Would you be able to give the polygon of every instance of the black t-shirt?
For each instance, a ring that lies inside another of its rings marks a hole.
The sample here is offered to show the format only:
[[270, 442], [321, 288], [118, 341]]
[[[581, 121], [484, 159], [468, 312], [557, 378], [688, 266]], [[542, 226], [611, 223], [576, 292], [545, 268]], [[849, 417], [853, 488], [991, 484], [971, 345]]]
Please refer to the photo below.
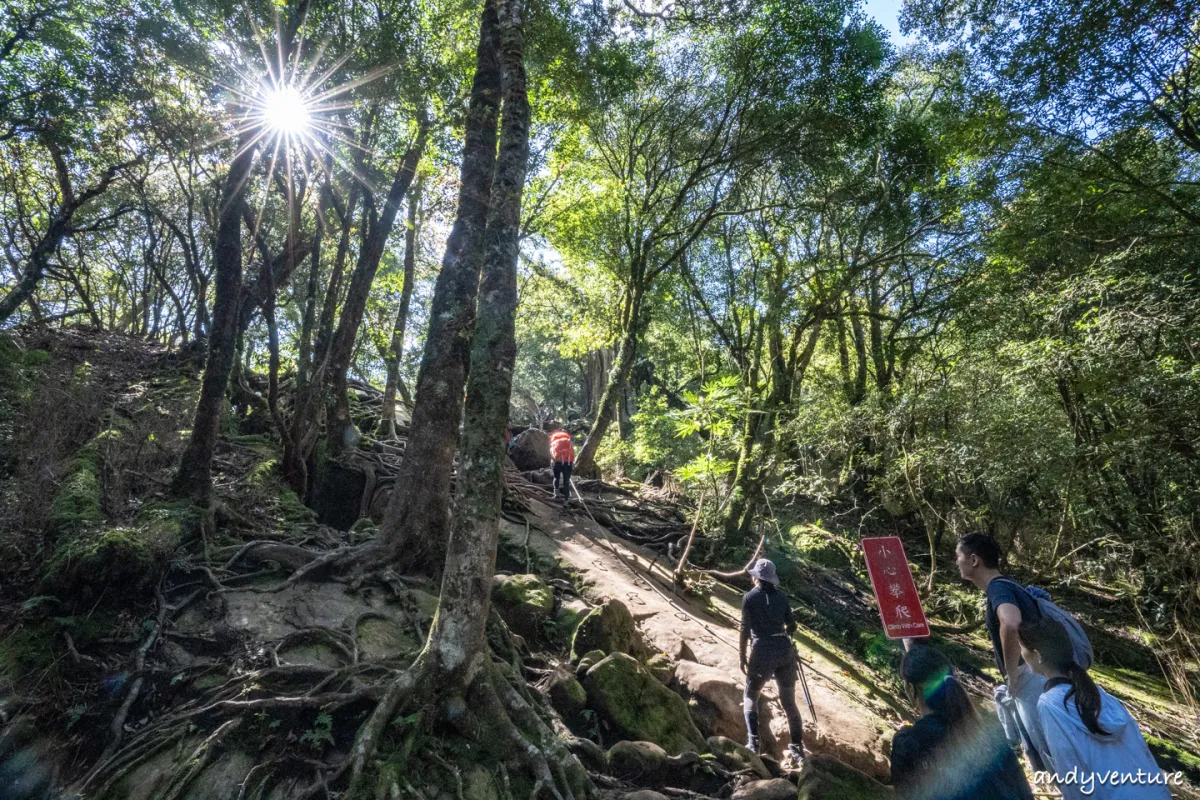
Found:
[[920, 798], [924, 800], [1032, 800], [1032, 792], [1012, 750], [995, 725], [985, 720], [966, 728], [966, 734], [951, 741], [949, 728], [937, 714], [931, 713], [894, 734], [891, 755], [891, 772], [893, 785], [901, 798]]
[[996, 663], [1002, 676], [1007, 677], [1006, 673], [1003, 648], [1000, 633], [1000, 624], [996, 610], [1000, 605], [1008, 603], [1016, 606], [1021, 613], [1022, 621], [1040, 619], [1041, 613], [1034, 599], [1025, 589], [1010, 578], [1000, 576], [989, 582], [985, 593], [987, 598], [986, 623], [993, 646]]
[[797, 628], [786, 596], [781, 590], [769, 584], [763, 584], [754, 588], [745, 594], [742, 603], [741, 632], [752, 636], [756, 643], [760, 640], [779, 634], [790, 634]]

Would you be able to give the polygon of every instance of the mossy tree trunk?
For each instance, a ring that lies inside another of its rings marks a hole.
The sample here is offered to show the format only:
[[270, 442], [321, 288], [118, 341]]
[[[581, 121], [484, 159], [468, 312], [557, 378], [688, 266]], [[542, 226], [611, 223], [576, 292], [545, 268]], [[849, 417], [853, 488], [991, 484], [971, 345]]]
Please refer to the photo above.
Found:
[[[503, 427], [507, 420], [515, 355], [516, 279], [521, 199], [528, 161], [529, 112], [522, 55], [522, 32], [517, 0], [486, 0], [480, 50], [494, 48], [499, 38], [503, 71], [504, 113], [498, 160], [482, 247], [486, 258], [479, 290], [483, 294], [470, 356], [458, 515], [447, 549], [438, 609], [425, 648], [413, 666], [391, 685], [369, 720], [360, 729], [352, 754], [350, 799], [368, 795], [365, 763], [381, 731], [409, 701], [429, 704], [433, 694], [444, 719], [498, 757], [520, 759], [534, 778], [533, 799], [546, 795], [561, 800], [587, 796], [591, 788], [582, 767], [537, 712], [516, 673], [510, 679], [492, 659], [486, 634], [497, 545], [504, 456]], [[478, 58], [481, 65], [496, 69], [496, 52]]]
[[635, 362], [641, 332], [640, 327], [644, 294], [640, 286], [636, 286], [628, 295], [623, 311], [624, 335], [603, 393], [598, 403], [598, 411], [584, 444], [577, 457], [575, 467], [577, 474], [583, 476], [595, 473], [595, 457], [600, 443], [617, 415], [617, 405], [628, 382]]
[[172, 484], [172, 494], [191, 498], [202, 506], [208, 506], [211, 499], [211, 465], [218, 429], [221, 408], [233, 363], [238, 329], [238, 307], [242, 284], [241, 198], [255, 158], [255, 141], [250, 133], [238, 141], [238, 154], [234, 159], [224, 181], [214, 253], [215, 293], [208, 340], [208, 353], [190, 441], [183, 454]]
[[432, 573], [440, 571], [446, 555], [451, 482], [469, 358], [485, 230], [496, 160], [497, 125], [500, 97], [500, 67], [497, 49], [498, 34], [495, 7], [489, 2], [485, 6], [466, 126], [457, 217], [448, 239], [440, 273], [437, 279], [421, 366], [418, 374], [412, 421], [406, 452], [379, 534], [384, 560]]
[[463, 656], [480, 660], [488, 657], [484, 634], [497, 549], [505, 456], [504, 432], [507, 427], [516, 350], [515, 331], [520, 214], [529, 150], [529, 113], [519, 17], [509, 12], [500, 19], [503, 108], [499, 152], [490, 199], [491, 208], [483, 241], [484, 261], [467, 390], [455, 520], [445, 561], [439, 609], [430, 638], [430, 649], [439, 668], [453, 672], [469, 665], [459, 663]]
[[[751, 544], [754, 518], [767, 481], [773, 473], [780, 421], [790, 407], [797, 388], [801, 385], [818, 343], [827, 316], [820, 292], [806, 312], [806, 318], [798, 321], [789, 333], [784, 326], [790, 292], [787, 284], [788, 264], [781, 254], [768, 274], [767, 306], [760, 330], [762, 338], [757, 347], [766, 346], [768, 373], [761, 413], [746, 415], [730, 498], [723, 523], [725, 540], [732, 544]], [[760, 364], [756, 355], [747, 385], [753, 397], [759, 397], [760, 382], [758, 376]]]

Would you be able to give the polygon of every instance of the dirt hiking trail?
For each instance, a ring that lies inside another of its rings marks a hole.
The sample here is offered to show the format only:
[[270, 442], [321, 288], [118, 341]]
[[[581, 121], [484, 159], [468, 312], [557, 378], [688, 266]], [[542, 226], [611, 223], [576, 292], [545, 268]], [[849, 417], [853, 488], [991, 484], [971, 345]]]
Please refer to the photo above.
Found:
[[[655, 554], [610, 534], [592, 520], [577, 499], [567, 511], [530, 499], [528, 547], [531, 554], [554, 560], [579, 574], [586, 599], [596, 605], [614, 597], [624, 603], [635, 618], [649, 647], [677, 661], [691, 661], [720, 670], [739, 691], [745, 686], [737, 650], [741, 592], [719, 582], [706, 602], [674, 592], [670, 566], [655, 560]], [[885, 750], [900, 719], [881, 699], [876, 699], [840, 665], [805, 644], [803, 625], [795, 643], [804, 665], [817, 720], [815, 727], [798, 683], [797, 701], [803, 715], [806, 750], [831, 755], [876, 777], [887, 778], [889, 768]], [[769, 728], [778, 753], [788, 741], [788, 731], [773, 681], [764, 692], [770, 704]], [[503, 520], [500, 533], [513, 544], [526, 546], [526, 526]]]

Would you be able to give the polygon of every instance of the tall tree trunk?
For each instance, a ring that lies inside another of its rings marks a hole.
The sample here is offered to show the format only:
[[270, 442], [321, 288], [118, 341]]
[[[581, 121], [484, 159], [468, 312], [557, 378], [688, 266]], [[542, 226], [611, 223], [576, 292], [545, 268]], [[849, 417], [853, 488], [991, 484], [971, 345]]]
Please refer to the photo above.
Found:
[[303, 306], [303, 311], [297, 363], [296, 390], [297, 396], [307, 390], [310, 375], [312, 356], [312, 342], [316, 318], [316, 300], [320, 276], [321, 246], [323, 242], [328, 202], [328, 189], [324, 186], [320, 193], [316, 215], [314, 240]]
[[399, 368], [402, 355], [408, 315], [413, 289], [416, 247], [418, 235], [418, 213], [421, 199], [423, 179], [419, 179], [409, 195], [403, 267], [403, 284], [392, 335], [386, 358], [387, 375], [382, 404], [381, 417], [378, 431], [379, 435], [389, 438], [396, 436], [395, 423], [396, 395], [399, 382]]
[[239, 152], [232, 163], [224, 183], [214, 253], [215, 293], [208, 342], [208, 353], [190, 441], [182, 456], [172, 486], [172, 494], [191, 498], [206, 508], [211, 502], [211, 464], [218, 430], [221, 408], [233, 363], [237, 335], [238, 309], [242, 280], [241, 201], [246, 182], [254, 160], [256, 147], [248, 134], [238, 141]]
[[599, 445], [616, 415], [616, 403], [628, 382], [635, 362], [640, 333], [643, 296], [638, 288], [631, 293], [626, 312], [626, 329], [605, 389], [599, 401], [597, 415], [576, 460], [575, 472], [583, 477], [595, 473], [595, 458]]
[[863, 330], [859, 314], [852, 311], [851, 320], [851, 331], [856, 357], [854, 382], [849, 404], [855, 406], [863, 402], [866, 396], [867, 374], [867, 355], [866, 336]]
[[874, 368], [876, 386], [881, 392], [885, 391], [890, 383], [891, 375], [885, 354], [881, 320], [882, 306], [878, 274], [873, 270], [870, 277], [869, 294], [869, 318], [870, 346], [871, 356]]
[[723, 522], [725, 541], [731, 544], [740, 544], [745, 541], [744, 530], [751, 524], [756, 504], [754, 484], [757, 471], [755, 460], [755, 442], [759, 420], [759, 414], [749, 414], [744, 418], [734, 476]]
[[325, 376], [329, 392], [327, 416], [326, 420], [329, 455], [334, 455], [346, 444], [348, 430], [353, 427], [349, 411], [346, 380], [355, 342], [362, 320], [370, 290], [388, 238], [393, 228], [400, 203], [410, 187], [425, 146], [428, 128], [428, 122], [422, 117], [415, 142], [406, 153], [386, 198], [382, 214], [377, 217], [371, 208], [371, 223], [350, 281], [342, 313], [331, 344]]
[[[480, 285], [480, 299], [467, 388], [460, 477], [457, 490], [457, 514], [445, 562], [439, 607], [428, 645], [439, 673], [457, 677], [467, 687], [489, 661], [485, 633], [497, 548], [505, 456], [504, 430], [507, 426], [516, 350], [515, 331], [520, 211], [528, 159], [529, 111], [521, 53], [520, 21], [512, 13], [503, 13], [500, 26], [504, 103], [499, 152], [484, 243], [485, 260]], [[520, 0], [499, 0], [509, 8]]]
[[451, 480], [470, 351], [470, 331], [474, 322], [483, 240], [495, 167], [500, 83], [497, 18], [493, 2], [485, 3], [466, 127], [457, 218], [449, 236], [431, 308], [422, 363], [418, 374], [411, 428], [404, 458], [378, 537], [388, 559], [432, 572], [440, 571], [446, 555]]
[[309, 467], [313, 450], [320, 432], [320, 414], [324, 406], [321, 390], [326, 384], [324, 376], [328, 363], [335, 314], [338, 303], [341, 283], [350, 243], [350, 234], [360, 191], [357, 182], [349, 191], [345, 209], [341, 208], [331, 186], [327, 186], [325, 199], [339, 211], [342, 225], [336, 253], [316, 330], [311, 357], [311, 373], [304, 391], [297, 391], [292, 412], [289, 436], [285, 438], [282, 471], [285, 481], [300, 497], [308, 499], [312, 482]]

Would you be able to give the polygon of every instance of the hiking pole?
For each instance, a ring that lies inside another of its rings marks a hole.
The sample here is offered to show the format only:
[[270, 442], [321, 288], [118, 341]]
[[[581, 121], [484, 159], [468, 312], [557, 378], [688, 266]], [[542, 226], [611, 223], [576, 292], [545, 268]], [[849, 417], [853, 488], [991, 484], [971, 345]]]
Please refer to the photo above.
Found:
[[803, 666], [803, 662], [797, 651], [796, 659], [799, 670], [799, 674], [802, 690], [811, 716], [815, 725], [817, 719], [815, 708], [810, 693]]

